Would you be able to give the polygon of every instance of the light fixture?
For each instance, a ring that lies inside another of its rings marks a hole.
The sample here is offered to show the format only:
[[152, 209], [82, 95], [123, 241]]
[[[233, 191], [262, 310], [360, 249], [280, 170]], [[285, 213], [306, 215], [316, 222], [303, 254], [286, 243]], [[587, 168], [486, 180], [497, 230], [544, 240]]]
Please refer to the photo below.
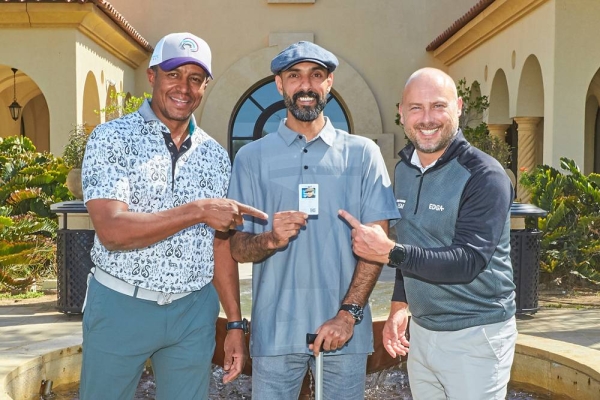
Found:
[[13, 78], [14, 98], [12, 103], [9, 107], [10, 113], [13, 120], [16, 121], [19, 119], [21, 112], [22, 108], [20, 104], [17, 102], [16, 95], [16, 72], [19, 70], [15, 68], [10, 68], [13, 72]]

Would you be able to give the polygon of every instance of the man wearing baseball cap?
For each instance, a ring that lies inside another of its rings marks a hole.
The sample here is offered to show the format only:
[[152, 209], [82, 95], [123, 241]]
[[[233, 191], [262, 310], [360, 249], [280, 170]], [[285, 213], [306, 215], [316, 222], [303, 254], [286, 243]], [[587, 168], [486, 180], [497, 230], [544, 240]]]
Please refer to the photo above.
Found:
[[[364, 393], [367, 355], [373, 351], [372, 324], [368, 300], [383, 265], [355, 258], [351, 245], [351, 227], [338, 217], [339, 208], [349, 207], [368, 221], [388, 231], [388, 220], [399, 217], [386, 168], [378, 146], [372, 140], [335, 129], [323, 112], [339, 61], [332, 53], [314, 43], [298, 42], [285, 49], [272, 60], [271, 70], [287, 109], [287, 118], [281, 122], [277, 131], [242, 147], [236, 155], [228, 197], [259, 208], [273, 216], [266, 222], [248, 217], [231, 238], [231, 252], [238, 262], [253, 262], [253, 302], [251, 342], [252, 369], [252, 397], [259, 399], [297, 399], [306, 370], [315, 368], [315, 357], [323, 348], [323, 394], [326, 399], [363, 399]], [[306, 333], [319, 334], [310, 350], [306, 344]], [[305, 196], [309, 189], [313, 190], [313, 196]]]
[[219, 298], [231, 324], [225, 343], [225, 382], [235, 379], [242, 370], [246, 359], [245, 331], [240, 309], [237, 263], [230, 256], [228, 231], [241, 222], [244, 214], [266, 219], [265, 213], [225, 197], [230, 177], [230, 164], [227, 152], [196, 124], [193, 114], [201, 102], [208, 80], [212, 77], [210, 48], [203, 40], [189, 33], [173, 33], [159, 40], [146, 73], [152, 88], [152, 99], [145, 102], [136, 112], [95, 127], [87, 144], [82, 173], [85, 203], [96, 231], [95, 242], [90, 254], [95, 267], [89, 280], [83, 323], [83, 357], [81, 375], [80, 399], [132, 399], [147, 359], [151, 359], [156, 381], [157, 399], [207, 399], [215, 339], [215, 324], [219, 311]]

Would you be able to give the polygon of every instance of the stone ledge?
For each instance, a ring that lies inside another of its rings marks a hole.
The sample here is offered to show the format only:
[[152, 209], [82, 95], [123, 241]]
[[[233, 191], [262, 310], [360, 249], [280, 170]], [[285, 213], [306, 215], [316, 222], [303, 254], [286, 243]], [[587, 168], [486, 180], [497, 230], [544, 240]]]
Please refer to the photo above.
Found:
[[511, 381], [533, 385], [557, 395], [576, 400], [585, 400], [595, 398], [600, 398], [600, 352], [586, 347], [549, 339], [520, 334], [516, 344], [515, 359], [511, 373]]
[[[596, 350], [568, 343], [527, 335], [519, 334], [515, 354], [515, 360], [511, 374], [511, 381], [528, 384], [575, 400], [581, 399], [600, 398], [600, 353]], [[79, 370], [81, 362], [81, 335], [73, 335], [5, 351], [0, 358], [0, 400], [7, 400], [27, 398], [39, 390], [40, 382], [44, 379], [52, 379], [55, 387], [79, 381]]]
[[40, 382], [45, 379], [49, 379], [53, 381], [55, 387], [79, 381], [82, 349], [82, 339], [81, 334], [63, 337], [3, 351], [0, 355], [0, 400], [26, 399], [39, 392]]

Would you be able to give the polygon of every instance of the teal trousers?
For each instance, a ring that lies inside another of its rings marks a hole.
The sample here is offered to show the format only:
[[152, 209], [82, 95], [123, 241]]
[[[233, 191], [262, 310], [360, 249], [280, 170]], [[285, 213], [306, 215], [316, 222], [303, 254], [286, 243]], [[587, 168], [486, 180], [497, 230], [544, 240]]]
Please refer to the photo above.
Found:
[[155, 377], [157, 400], [176, 400], [207, 399], [211, 372], [211, 362], [215, 346], [215, 325], [219, 310], [218, 294], [211, 283], [202, 289], [166, 305], [159, 305], [155, 302], [133, 298], [105, 287], [92, 278], [89, 284], [86, 306], [83, 319], [83, 356], [80, 386], [80, 400], [96, 400], [100, 399], [129, 400], [133, 398], [146, 361], [150, 357]]

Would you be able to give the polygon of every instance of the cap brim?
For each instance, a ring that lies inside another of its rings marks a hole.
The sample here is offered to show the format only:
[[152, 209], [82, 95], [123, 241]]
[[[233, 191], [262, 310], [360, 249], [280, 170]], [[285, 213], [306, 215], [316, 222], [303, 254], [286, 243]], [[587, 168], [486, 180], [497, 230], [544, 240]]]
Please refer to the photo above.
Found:
[[158, 64], [160, 68], [164, 71], [170, 71], [183, 65], [188, 64], [194, 64], [199, 66], [206, 71], [210, 78], [214, 78], [213, 77], [208, 67], [198, 60], [194, 58], [190, 57], [179, 57], [170, 59]]
[[293, 62], [286, 66], [280, 69], [279, 72], [281, 72], [285, 71], [289, 69], [295, 65], [304, 62], [309, 62], [317, 64], [322, 66], [328, 70], [329, 70], [329, 68], [326, 64], [319, 60], [307, 58], [306, 59], [302, 59], [293, 61]]

